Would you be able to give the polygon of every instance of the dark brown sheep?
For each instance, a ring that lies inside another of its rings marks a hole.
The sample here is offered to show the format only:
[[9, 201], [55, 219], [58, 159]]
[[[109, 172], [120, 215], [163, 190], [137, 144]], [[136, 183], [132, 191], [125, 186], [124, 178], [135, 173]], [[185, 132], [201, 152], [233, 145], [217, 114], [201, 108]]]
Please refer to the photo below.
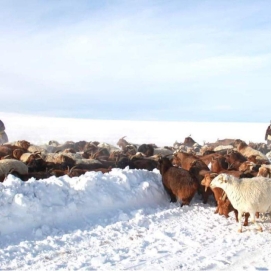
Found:
[[130, 169], [145, 169], [151, 171], [156, 168], [157, 168], [158, 164], [158, 162], [152, 159], [148, 158], [141, 158], [133, 157], [131, 158], [124, 156], [118, 159], [116, 163], [116, 167], [123, 169], [128, 166], [129, 166]]
[[226, 161], [228, 164], [228, 169], [233, 169], [238, 170], [240, 165], [244, 162], [247, 161], [247, 158], [239, 152], [237, 151], [230, 151], [225, 157]]
[[181, 203], [181, 207], [184, 205], [189, 205], [189, 204], [197, 191], [198, 187], [198, 183], [190, 174], [187, 170], [180, 168], [174, 167], [171, 162], [167, 157], [159, 158], [158, 164], [158, 168], [162, 176], [162, 182], [165, 189], [171, 198], [171, 202], [175, 202], [180, 199]]
[[144, 153], [147, 157], [155, 155], [154, 154], [154, 148], [152, 144], [143, 144], [139, 146], [137, 151], [140, 152]]
[[191, 165], [191, 166], [189, 170], [190, 175], [197, 181], [198, 185], [198, 194], [202, 196], [202, 200], [205, 205], [208, 201], [209, 196], [212, 196], [213, 194], [212, 190], [210, 188], [204, 189], [204, 187], [201, 183], [202, 179], [204, 178], [205, 174], [206, 173], [210, 171], [208, 167], [203, 161], [199, 159], [200, 160], [195, 160]]

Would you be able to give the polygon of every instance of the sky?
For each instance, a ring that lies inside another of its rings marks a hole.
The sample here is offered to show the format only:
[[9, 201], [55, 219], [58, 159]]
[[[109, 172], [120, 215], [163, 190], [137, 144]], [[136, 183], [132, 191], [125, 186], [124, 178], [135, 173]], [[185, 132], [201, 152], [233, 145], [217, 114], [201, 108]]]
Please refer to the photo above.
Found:
[[146, 1], [122, 0], [104, 1], [33, 1], [5, 0], [0, 2], [0, 59], [0, 81], [1, 111], [45, 116], [113, 120], [137, 120], [223, 122], [270, 122], [270, 116], [266, 113], [269, 109], [271, 60], [270, 49], [271, 43], [270, 39], [271, 21], [269, 14], [271, 3], [267, 1]]
[[[256, 231], [253, 223], [243, 228], [243, 232], [239, 234], [233, 212], [228, 219], [215, 213], [214, 199], [210, 198], [207, 204], [203, 204], [197, 193], [189, 205], [181, 208], [179, 203], [170, 203], [162, 185], [160, 172], [156, 168], [152, 171], [127, 169], [114, 169], [105, 175], [100, 172], [88, 172], [81, 176], [71, 178], [66, 175], [58, 178], [52, 177], [36, 181], [33, 177], [25, 183], [12, 175], [8, 175], [5, 181], [0, 184], [0, 270], [108, 270], [158, 270], [216, 271], [257, 270], [266, 271], [271, 269], [271, 253], [270, 249], [271, 235], [271, 225], [270, 216], [260, 216], [259, 222], [263, 228], [263, 232]], [[49, 128], [55, 120], [51, 118], [43, 118], [38, 121], [36, 115], [28, 116], [28, 123], [21, 114], [21, 119], [17, 115], [17, 121], [25, 124], [25, 139], [35, 145], [40, 144], [40, 137], [35, 138], [31, 132], [34, 127], [46, 138], [51, 138], [52, 132]], [[61, 132], [54, 137], [63, 143], [68, 136], [71, 140], [74, 136], [74, 128], [78, 123], [78, 119], [65, 119], [61, 120], [65, 127], [65, 133]], [[250, 137], [257, 133], [259, 123], [251, 123]], [[89, 125], [87, 130], [81, 132], [82, 138], [86, 138], [93, 129]], [[244, 139], [247, 134], [240, 124], [239, 137]], [[98, 138], [101, 136], [98, 129], [92, 133]], [[167, 131], [163, 128], [162, 136], [167, 138]], [[138, 121], [136, 131], [141, 132]], [[233, 122], [231, 130], [237, 129]], [[112, 123], [107, 121], [108, 127]], [[169, 124], [174, 127], [174, 122]], [[160, 127], [154, 127], [155, 131]], [[141, 134], [135, 137], [140, 138]], [[147, 138], [141, 142], [146, 142]]]

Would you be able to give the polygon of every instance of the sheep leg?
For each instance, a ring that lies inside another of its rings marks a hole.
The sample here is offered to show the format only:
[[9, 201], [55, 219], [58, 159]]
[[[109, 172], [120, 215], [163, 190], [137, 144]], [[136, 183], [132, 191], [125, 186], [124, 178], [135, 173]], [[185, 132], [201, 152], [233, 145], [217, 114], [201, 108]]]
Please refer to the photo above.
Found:
[[257, 231], [258, 229], [261, 233], [263, 231], [262, 227], [257, 223], [255, 217], [255, 213], [251, 213], [251, 218], [252, 222], [255, 224]]
[[236, 222], [239, 222], [238, 217], [238, 212], [235, 208], [233, 211], [234, 211]]
[[202, 196], [203, 204], [207, 204], [209, 196], [209, 195], [204, 189], [202, 192]]
[[238, 232], [241, 233], [242, 231], [242, 216], [243, 212], [238, 210]]
[[181, 207], [183, 207], [185, 205], [189, 205], [192, 199], [192, 197], [187, 197], [189, 198], [185, 198], [181, 199], [182, 203], [181, 202]]
[[245, 220], [243, 225], [246, 226], [248, 226], [248, 219], [250, 215], [249, 213], [245, 213], [244, 216], [245, 214]]
[[164, 188], [170, 197], [171, 198], [170, 202], [176, 202], [177, 200], [176, 196], [175, 196], [171, 190], [164, 185]]
[[177, 200], [175, 196], [176, 195], [171, 194], [173, 195], [170, 195], [171, 199], [170, 202], [174, 202], [172, 203], [177, 202]]

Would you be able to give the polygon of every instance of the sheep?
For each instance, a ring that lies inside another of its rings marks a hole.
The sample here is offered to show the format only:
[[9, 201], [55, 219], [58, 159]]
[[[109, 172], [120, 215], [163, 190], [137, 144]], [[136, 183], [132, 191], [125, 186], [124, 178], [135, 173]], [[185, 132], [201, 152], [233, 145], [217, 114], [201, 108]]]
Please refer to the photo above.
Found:
[[198, 142], [194, 141], [192, 137], [191, 136], [187, 136], [189, 137], [186, 137], [183, 143], [183, 145], [190, 147], [191, 147], [196, 143]]
[[95, 148], [85, 150], [82, 154], [82, 157], [86, 159], [97, 159], [99, 156], [100, 158], [102, 157], [106, 159], [108, 159], [110, 155], [110, 153], [108, 149], [106, 148], [102, 148], [95, 146]]
[[14, 141], [13, 145], [20, 148], [24, 149], [26, 152], [28, 148], [29, 148], [30, 144], [31, 143], [25, 140], [20, 140], [15, 142]]
[[156, 147], [158, 148], [154, 148], [154, 152], [153, 155], [169, 156], [169, 158], [172, 158], [173, 156], [173, 151], [167, 148], [163, 147]]
[[[219, 215], [223, 215], [227, 218], [229, 217], [229, 213], [233, 211], [235, 215], [236, 222], [238, 222], [238, 210], [234, 209], [223, 189], [216, 187], [217, 188], [212, 188], [217, 205], [217, 207], [214, 213], [218, 213]], [[205, 190], [209, 188], [210, 188], [210, 184], [213, 179], [219, 174], [211, 172], [210, 172], [206, 172], [203, 179], [201, 182], [202, 185], [205, 186]], [[249, 214], [245, 212], [245, 217], [244, 226], [248, 226], [248, 220]]]
[[7, 156], [12, 156], [13, 149], [9, 146], [4, 145], [0, 145], [0, 159]]
[[149, 156], [147, 157], [154, 155], [154, 148], [152, 144], [143, 144], [139, 146], [137, 151], [145, 154], [145, 156]]
[[81, 141], [75, 142], [74, 147], [76, 152], [83, 152], [85, 147], [88, 142], [83, 140], [84, 141]]
[[212, 181], [210, 185], [211, 189], [218, 187], [224, 190], [232, 205], [238, 212], [238, 232], [242, 232], [242, 214], [247, 212], [249, 213], [253, 223], [255, 224], [257, 230], [262, 231], [262, 227], [256, 222], [255, 218], [256, 212], [266, 213], [271, 211], [271, 203], [270, 199], [271, 189], [271, 179], [262, 177], [246, 178], [242, 178], [240, 179], [228, 174], [222, 173], [215, 177]]
[[214, 157], [221, 156], [221, 155], [217, 153], [213, 153], [202, 156], [195, 155], [193, 154], [180, 151], [175, 151], [177, 152], [174, 152], [173, 160], [173, 164], [177, 165], [187, 170], [189, 170], [191, 166], [192, 163], [196, 160], [200, 160], [202, 161], [208, 166], [213, 158]]
[[162, 182], [164, 187], [166, 191], [169, 195], [171, 199], [171, 202], [175, 202], [178, 200], [182, 201], [181, 206], [185, 205], [189, 205], [196, 192], [198, 188], [198, 183], [193, 178], [187, 170], [180, 168], [174, 167], [170, 161], [167, 157], [162, 157], [158, 162], [158, 168], [162, 176]]
[[138, 144], [134, 144], [129, 142], [124, 139], [126, 136], [124, 136], [118, 140], [117, 144], [122, 150], [126, 150], [126, 146], [128, 145], [132, 145], [135, 149], [137, 152]]
[[177, 151], [179, 152], [174, 152], [172, 163], [177, 166], [182, 167], [184, 169], [189, 170], [191, 166], [191, 165], [194, 161], [199, 160], [199, 158], [193, 154], [187, 153], [185, 152], [181, 152]]
[[3, 158], [5, 157], [19, 159], [19, 157], [24, 153], [28, 151], [25, 148], [19, 147], [13, 143], [6, 143], [5, 145], [1, 145], [0, 148], [0, 157]]
[[248, 145], [247, 144], [247, 143], [239, 139], [236, 139], [235, 141], [235, 145], [237, 149], [237, 151], [241, 153], [241, 154], [247, 158], [253, 155], [256, 155], [256, 159], [259, 161], [263, 161], [269, 163], [270, 163], [266, 155], [259, 151], [254, 149]]
[[71, 168], [68, 174], [69, 177], [78, 177], [86, 173], [87, 172], [93, 171], [97, 172], [108, 173], [112, 170], [112, 167], [105, 168], [105, 167], [98, 168], [89, 170], [87, 169], [79, 169], [75, 167], [74, 167], [72, 168]]
[[70, 148], [75, 149], [75, 143], [72, 141], [66, 141], [64, 144], [60, 144], [56, 141], [49, 141], [48, 146], [47, 144], [46, 148], [48, 152], [51, 152], [64, 151], [62, 150]]
[[242, 172], [243, 173], [251, 173], [255, 175], [256, 176], [258, 172], [258, 167], [260, 166], [258, 166], [253, 162], [250, 161], [246, 161], [244, 162], [239, 166], [238, 171]]
[[219, 173], [219, 172], [227, 169], [228, 167], [228, 162], [227, 164], [226, 159], [224, 156], [220, 156], [218, 157], [212, 157], [212, 159], [209, 165], [209, 169], [210, 168], [212, 172]]
[[47, 153], [48, 151], [45, 146], [40, 146], [32, 144], [31, 143], [27, 150], [28, 152], [32, 153], [36, 153], [38, 152], [43, 153]]
[[258, 178], [259, 176], [271, 178], [271, 165], [264, 165], [263, 163], [259, 169], [257, 174]]
[[249, 144], [248, 145], [254, 149], [255, 149], [263, 153], [264, 154], [266, 154], [268, 151], [268, 145], [265, 143], [259, 143], [249, 142]]
[[77, 159], [75, 162], [75, 164], [76, 168], [83, 169], [91, 170], [103, 167], [102, 161], [101, 163], [99, 160], [93, 159], [87, 159], [81, 158], [83, 159]]
[[111, 154], [114, 150], [115, 151], [121, 150], [119, 148], [112, 145], [108, 143], [103, 142], [101, 143], [100, 143], [96, 146], [100, 148], [104, 148], [108, 149], [108, 150]]
[[220, 145], [214, 148], [215, 153], [216, 152], [224, 150], [232, 150], [233, 148], [233, 146], [231, 145]]
[[17, 177], [23, 181], [24, 181], [24, 182], [29, 180], [29, 179], [33, 178], [37, 180], [46, 179], [52, 176], [50, 172], [49, 171], [39, 172], [29, 172], [24, 174], [20, 174], [17, 172], [12, 171], [11, 174]]
[[238, 170], [240, 165], [248, 160], [244, 155], [239, 152], [235, 150], [231, 150], [230, 152], [229, 150], [225, 156], [226, 161], [228, 164], [228, 169], [233, 169]]
[[208, 201], [209, 196], [214, 194], [210, 188], [204, 189], [204, 188], [201, 183], [201, 182], [204, 177], [206, 173], [210, 171], [208, 167], [204, 162], [199, 159], [200, 160], [195, 160], [195, 161], [191, 163], [191, 166], [189, 170], [190, 175], [198, 182], [198, 194], [202, 196], [202, 200], [205, 205]]
[[129, 166], [130, 169], [145, 169], [151, 171], [156, 168], [157, 168], [158, 163], [157, 160], [152, 159], [148, 158], [140, 158], [135, 156], [131, 157], [121, 156], [123, 157], [118, 158], [118, 160], [116, 162], [116, 167], [123, 169], [128, 166]]
[[223, 139], [221, 140], [217, 139], [217, 141], [213, 143], [205, 143], [204, 147], [209, 147], [213, 149], [219, 146], [231, 146], [229, 145], [233, 146], [234, 144], [235, 139], [231, 139], [225, 138], [227, 139]]
[[7, 143], [8, 141], [8, 137], [5, 131], [5, 126], [2, 120], [0, 120], [0, 145], [3, 144]]
[[20, 174], [24, 174], [28, 173], [28, 169], [27, 165], [26, 165], [22, 162], [15, 159], [3, 159], [1, 160], [0, 161], [0, 179], [3, 180], [4, 180], [7, 175], [11, 172], [14, 171], [19, 173]]

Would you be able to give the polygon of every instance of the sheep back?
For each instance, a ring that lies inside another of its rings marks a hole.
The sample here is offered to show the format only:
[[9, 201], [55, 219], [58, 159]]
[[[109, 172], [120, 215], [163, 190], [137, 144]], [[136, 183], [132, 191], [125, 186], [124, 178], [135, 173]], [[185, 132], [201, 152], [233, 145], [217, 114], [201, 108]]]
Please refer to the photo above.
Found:
[[211, 186], [216, 185], [221, 188], [225, 191], [228, 197], [234, 208], [241, 212], [245, 212], [254, 213], [258, 211], [263, 213], [271, 211], [271, 202], [270, 198], [271, 192], [271, 179], [263, 177], [245, 178], [239, 179], [231, 175], [225, 174], [222, 173], [213, 179]]
[[27, 165], [26, 165], [22, 162], [18, 160], [14, 159], [2, 159], [4, 160], [0, 160], [0, 176], [5, 176], [12, 170], [13, 170], [21, 174], [25, 174], [28, 173], [28, 169]]

